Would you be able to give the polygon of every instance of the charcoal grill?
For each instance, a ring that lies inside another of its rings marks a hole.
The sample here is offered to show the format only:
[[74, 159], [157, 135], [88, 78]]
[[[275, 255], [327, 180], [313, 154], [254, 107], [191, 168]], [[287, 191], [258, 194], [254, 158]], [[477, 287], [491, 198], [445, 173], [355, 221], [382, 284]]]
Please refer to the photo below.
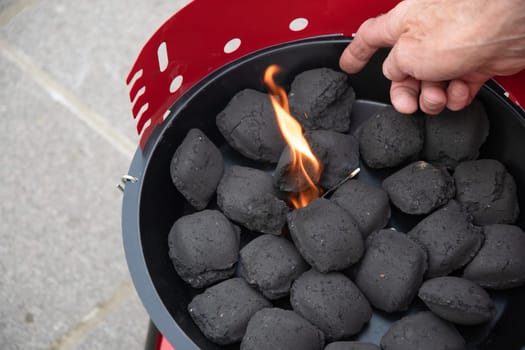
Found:
[[[227, 154], [226, 161], [243, 162], [231, 155], [215, 125], [215, 117], [235, 93], [245, 88], [265, 90], [262, 81], [264, 69], [270, 64], [277, 64], [283, 67], [288, 78], [307, 69], [322, 67], [338, 68], [338, 58], [354, 32], [365, 19], [387, 11], [398, 1], [372, 0], [363, 2], [339, 0], [309, 1], [290, 0], [286, 2], [270, 0], [264, 2], [195, 0], [164, 23], [144, 46], [127, 79], [140, 142], [125, 180], [122, 220], [124, 246], [129, 269], [139, 296], [156, 326], [176, 349], [235, 349], [239, 346], [220, 347], [209, 342], [193, 323], [186, 310], [187, 305], [197, 291], [186, 285], [177, 275], [168, 256], [167, 235], [174, 220], [192, 211], [172, 184], [168, 169], [172, 155], [190, 128], [200, 128]], [[479, 93], [491, 119], [491, 131], [480, 156], [499, 159], [514, 176], [518, 186], [520, 207], [525, 208], [525, 159], [522, 154], [525, 144], [525, 112], [518, 102], [525, 101], [525, 71], [517, 75], [489, 81]], [[498, 308], [497, 322], [481, 327], [462, 328], [470, 349], [521, 349], [525, 344], [525, 335], [519, 327], [525, 320], [525, 287], [494, 294]], [[354, 128], [376, 109], [389, 101], [389, 83], [381, 74], [381, 64], [389, 51], [380, 50], [363, 71], [349, 77], [358, 99], [352, 115]], [[359, 339], [378, 342], [394, 318], [377, 313]], [[391, 225], [402, 230], [408, 230], [414, 223], [409, 217], [399, 214], [393, 216]], [[380, 179], [382, 175], [365, 169], [360, 175]], [[525, 229], [525, 211], [523, 208], [517, 225]], [[281, 83], [287, 88], [291, 82], [285, 78]]]

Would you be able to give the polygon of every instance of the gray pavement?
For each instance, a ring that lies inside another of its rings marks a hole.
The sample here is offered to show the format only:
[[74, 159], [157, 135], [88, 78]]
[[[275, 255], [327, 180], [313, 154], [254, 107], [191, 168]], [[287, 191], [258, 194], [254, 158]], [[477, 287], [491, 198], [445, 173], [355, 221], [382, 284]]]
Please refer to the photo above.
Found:
[[121, 175], [126, 173], [138, 141], [131, 116], [125, 78], [141, 47], [161, 24], [187, 1], [135, 0], [77, 0], [0, 0], [0, 215], [0, 349], [142, 349], [148, 325], [148, 317], [131, 283], [123, 252], [120, 224], [122, 194], [114, 188]]

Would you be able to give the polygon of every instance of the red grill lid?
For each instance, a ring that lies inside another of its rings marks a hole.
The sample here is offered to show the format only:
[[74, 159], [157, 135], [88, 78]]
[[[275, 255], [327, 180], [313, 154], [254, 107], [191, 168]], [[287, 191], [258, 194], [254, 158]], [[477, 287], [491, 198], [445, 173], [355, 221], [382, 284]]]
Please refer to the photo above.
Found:
[[[307, 1], [301, 0], [267, 0], [259, 2], [240, 0], [217, 1], [213, 0], [195, 0], [175, 14], [162, 25], [143, 47], [127, 78], [133, 117], [137, 119], [137, 131], [140, 136], [140, 144], [142, 149], [155, 127], [162, 123], [171, 105], [185, 92], [209, 74], [221, 67], [239, 58], [264, 48], [297, 40], [327, 35], [338, 35], [351, 36], [365, 19], [386, 12], [397, 4], [398, 0], [370, 0], [366, 1], [328, 0]], [[515, 76], [496, 79], [509, 91], [509, 96], [516, 104], [518, 100], [525, 101], [525, 70]]]

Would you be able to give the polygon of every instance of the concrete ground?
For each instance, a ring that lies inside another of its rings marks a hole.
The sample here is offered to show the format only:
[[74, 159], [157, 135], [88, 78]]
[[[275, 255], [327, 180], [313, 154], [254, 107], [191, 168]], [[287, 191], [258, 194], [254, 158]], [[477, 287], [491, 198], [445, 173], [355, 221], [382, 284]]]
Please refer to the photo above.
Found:
[[122, 195], [115, 187], [121, 176], [126, 173], [138, 142], [130, 110], [125, 78], [141, 47], [160, 25], [184, 4], [186, 0], [165, 1], [161, 0], [0, 0], [0, 201], [0, 349], [143, 349], [149, 319], [137, 296], [129, 276], [123, 250], [120, 224]]

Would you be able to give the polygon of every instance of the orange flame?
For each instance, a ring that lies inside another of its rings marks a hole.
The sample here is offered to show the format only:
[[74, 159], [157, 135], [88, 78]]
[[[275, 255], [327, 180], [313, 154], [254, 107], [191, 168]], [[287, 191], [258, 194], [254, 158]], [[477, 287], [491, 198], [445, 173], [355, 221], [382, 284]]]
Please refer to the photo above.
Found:
[[[306, 139], [304, 138], [301, 125], [290, 113], [287, 95], [284, 89], [274, 82], [273, 76], [280, 71], [278, 65], [270, 65], [266, 70], [264, 74], [264, 81], [270, 91], [269, 96], [276, 115], [279, 128], [291, 151], [292, 159], [288, 173], [299, 174], [308, 182], [308, 188], [304, 191], [297, 193], [291, 193], [289, 197], [290, 201], [295, 208], [301, 208], [305, 206], [314, 199], [320, 196], [321, 190], [317, 185], [320, 178], [322, 169], [321, 164], [314, 155]], [[310, 170], [312, 177], [306, 170]]]

